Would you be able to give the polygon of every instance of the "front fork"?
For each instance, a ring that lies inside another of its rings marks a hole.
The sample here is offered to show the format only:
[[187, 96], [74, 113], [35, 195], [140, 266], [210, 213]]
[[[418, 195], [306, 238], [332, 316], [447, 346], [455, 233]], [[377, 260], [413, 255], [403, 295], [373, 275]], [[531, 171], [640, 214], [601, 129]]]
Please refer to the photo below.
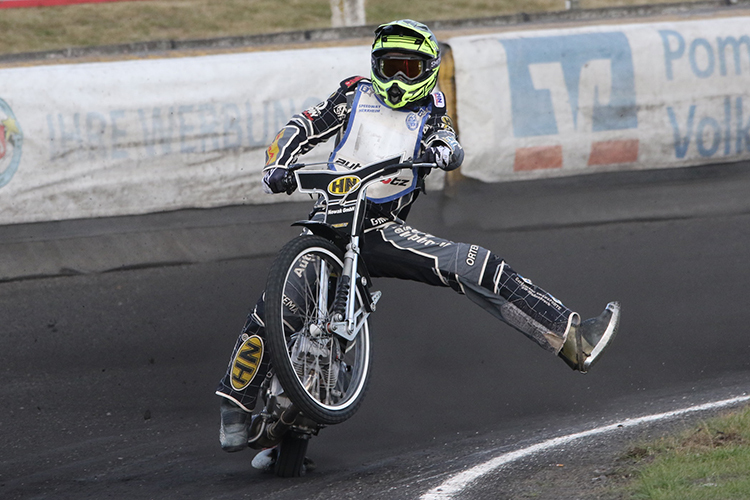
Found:
[[347, 295], [346, 312], [347, 332], [351, 334], [355, 332], [355, 319], [356, 291], [357, 287], [356, 280], [358, 275], [359, 247], [359, 236], [353, 236], [350, 242], [347, 246], [347, 250], [344, 256], [344, 264], [343, 275], [349, 277], [349, 287]]
[[376, 292], [371, 295], [367, 293], [361, 301], [368, 301], [367, 307], [362, 307], [360, 311], [356, 311], [356, 296], [358, 285], [357, 281], [359, 258], [359, 236], [352, 236], [345, 253], [342, 273], [337, 286], [336, 297], [334, 303], [334, 316], [328, 326], [329, 331], [338, 335], [349, 341], [353, 340], [359, 332], [362, 326], [374, 309], [381, 296], [381, 292]]

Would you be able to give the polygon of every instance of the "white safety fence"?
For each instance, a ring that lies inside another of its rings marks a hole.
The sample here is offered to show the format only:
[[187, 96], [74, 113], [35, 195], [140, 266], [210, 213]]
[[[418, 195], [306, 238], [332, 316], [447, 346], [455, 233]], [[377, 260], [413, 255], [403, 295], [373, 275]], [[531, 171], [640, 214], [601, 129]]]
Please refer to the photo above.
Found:
[[[369, 45], [359, 46], [0, 69], [0, 224], [145, 213], [183, 208], [286, 201], [289, 197], [264, 195], [259, 184], [265, 149], [290, 116], [323, 100], [348, 76], [369, 74]], [[750, 17], [668, 23], [609, 26], [482, 35], [449, 39], [454, 55], [458, 123], [466, 155], [463, 174], [489, 182], [630, 168], [675, 167], [750, 158]], [[304, 159], [324, 160], [333, 145], [327, 144]]]
[[[0, 125], [6, 133], [0, 153], [0, 224], [153, 212], [183, 208], [288, 201], [261, 193], [260, 176], [265, 150], [291, 116], [325, 99], [345, 77], [365, 73], [370, 69], [368, 47], [352, 47], [235, 54], [198, 57], [28, 67], [0, 70]], [[327, 156], [322, 150], [309, 158], [323, 161]]]

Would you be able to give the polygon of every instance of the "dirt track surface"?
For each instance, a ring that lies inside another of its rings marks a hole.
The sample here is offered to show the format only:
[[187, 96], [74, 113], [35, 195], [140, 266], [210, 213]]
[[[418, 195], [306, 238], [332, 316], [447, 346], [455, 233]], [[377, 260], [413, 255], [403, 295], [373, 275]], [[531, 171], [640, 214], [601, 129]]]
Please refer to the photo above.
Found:
[[[750, 187], [747, 163], [672, 171], [634, 172], [501, 185], [463, 184], [475, 197], [430, 194], [421, 201], [409, 221], [415, 226], [451, 239], [482, 244], [503, 256], [516, 269], [586, 316], [596, 315], [609, 299], [623, 301], [623, 325], [614, 345], [591, 373], [582, 376], [452, 291], [384, 279], [375, 284], [385, 293], [373, 322], [375, 356], [373, 385], [359, 414], [346, 423], [324, 430], [309, 446], [319, 470], [299, 480], [286, 481], [249, 469], [252, 453], [224, 454], [218, 447], [218, 399], [212, 394], [248, 309], [262, 289], [273, 247], [263, 256], [1, 283], [0, 497], [5, 498], [249, 498], [416, 498], [454, 473], [499, 453], [566, 433], [622, 419], [734, 395], [744, 390], [750, 377], [747, 337], [748, 311], [742, 306], [749, 280], [750, 212], [744, 195]], [[612, 457], [591, 464], [584, 444], [583, 452], [524, 463], [470, 490], [474, 498], [517, 498], [556, 476], [571, 484], [569, 471], [595, 479]], [[236, 230], [234, 219], [224, 227], [214, 211], [190, 213], [196, 227], [209, 220], [230, 239]], [[113, 228], [125, 223], [129, 229], [150, 223], [146, 217], [91, 222]], [[81, 247], [98, 256], [112, 243], [93, 236]], [[169, 240], [171, 232], [154, 230], [151, 238]], [[285, 207], [305, 217], [307, 205]], [[627, 437], [613, 437], [614, 453]], [[80, 239], [85, 225], [71, 223]], [[26, 227], [27, 235], [46, 226]]]

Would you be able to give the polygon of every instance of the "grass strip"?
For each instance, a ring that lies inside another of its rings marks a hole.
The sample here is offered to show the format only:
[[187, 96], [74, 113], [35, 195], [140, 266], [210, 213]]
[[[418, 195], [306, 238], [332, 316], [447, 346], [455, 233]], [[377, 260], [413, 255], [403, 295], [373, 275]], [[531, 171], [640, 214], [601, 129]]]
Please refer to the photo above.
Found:
[[[329, 0], [176, 0], [142, 0], [135, 2], [116, 2], [49, 7], [6, 9], [0, 10], [0, 31], [3, 35], [0, 44], [0, 52], [5, 54], [163, 40], [188, 40], [327, 28], [331, 26], [331, 9]], [[561, 11], [565, 9], [565, 0], [467, 0], [407, 2], [400, 0], [370, 0], [365, 2], [367, 24], [378, 24], [401, 18], [410, 18], [423, 21], [500, 16], [522, 12], [527, 13]], [[580, 8], [616, 7], [646, 4], [675, 3], [679, 0], [579, 0]]]
[[701, 422], [694, 428], [649, 442], [634, 444], [620, 460], [631, 470], [629, 482], [618, 487], [623, 498], [642, 500], [737, 500], [750, 498], [750, 406], [729, 412]]

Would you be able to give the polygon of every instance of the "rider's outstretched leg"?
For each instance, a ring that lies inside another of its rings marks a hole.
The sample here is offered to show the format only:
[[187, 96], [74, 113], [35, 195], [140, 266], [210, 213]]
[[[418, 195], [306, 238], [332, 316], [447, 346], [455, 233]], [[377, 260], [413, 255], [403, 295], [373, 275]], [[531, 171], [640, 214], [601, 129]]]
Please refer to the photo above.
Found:
[[[580, 316], [563, 305], [562, 302], [527, 279], [519, 275], [502, 260], [490, 252], [487, 259], [487, 269], [496, 269], [490, 280], [490, 275], [485, 274], [478, 284], [468, 282], [463, 286], [468, 297], [493, 313], [499, 312], [499, 317], [527, 335], [549, 350], [556, 353], [574, 370], [585, 373], [590, 369], [614, 338], [618, 330], [620, 317], [620, 305], [617, 301], [609, 303], [601, 315], [581, 322]], [[458, 275], [457, 279], [464, 283], [466, 278]], [[493, 295], [499, 296], [502, 300], [498, 301]], [[487, 305], [495, 305], [494, 310]], [[487, 251], [480, 248], [477, 252]]]
[[475, 303], [533, 340], [545, 349], [559, 356], [575, 370], [586, 372], [597, 360], [616, 334], [620, 316], [619, 303], [611, 303], [599, 317], [581, 322], [579, 314], [569, 309], [558, 299], [515, 271], [502, 259], [488, 250], [477, 245], [452, 242], [418, 230], [402, 223], [391, 221], [367, 230], [363, 252], [372, 277], [392, 277], [414, 280], [438, 286], [448, 286], [470, 298]]

